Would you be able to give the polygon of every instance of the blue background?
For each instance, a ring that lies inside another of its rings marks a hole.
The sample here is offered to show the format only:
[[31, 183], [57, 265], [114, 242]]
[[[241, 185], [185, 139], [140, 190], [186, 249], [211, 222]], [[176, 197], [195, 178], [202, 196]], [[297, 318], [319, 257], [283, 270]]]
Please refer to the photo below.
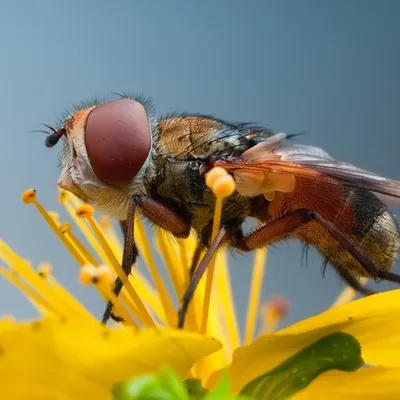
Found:
[[[104, 305], [94, 290], [82, 288], [77, 281], [77, 267], [62, 246], [33, 209], [20, 203], [20, 195], [24, 189], [34, 187], [47, 209], [62, 211], [56, 197], [57, 151], [44, 148], [44, 135], [28, 132], [40, 128], [40, 122], [52, 124], [57, 117], [74, 103], [115, 92], [144, 93], [152, 97], [158, 115], [173, 111], [210, 113], [231, 120], [257, 122], [278, 131], [311, 133], [299, 138], [299, 142], [320, 146], [336, 157], [381, 174], [400, 180], [399, 158], [400, 26], [400, 1], [341, 0], [211, 1], [153, 1], [56, 0], [16, 1], [0, 1], [0, 78], [0, 180], [2, 184], [0, 215], [0, 235], [24, 257], [35, 263], [47, 261], [53, 264], [57, 278], [99, 315]], [[321, 275], [321, 258], [312, 250], [308, 265], [301, 265], [301, 246], [294, 241], [280, 244], [270, 255], [264, 289], [264, 298], [277, 294], [287, 295], [291, 307], [287, 323], [321, 311], [332, 302], [343, 285], [329, 267], [324, 280]], [[246, 308], [251, 256], [240, 256], [231, 262], [236, 300], [242, 316]], [[33, 316], [33, 308], [14, 288], [0, 280], [0, 313], [11, 313], [18, 317]], [[390, 285], [380, 284], [382, 290]]]

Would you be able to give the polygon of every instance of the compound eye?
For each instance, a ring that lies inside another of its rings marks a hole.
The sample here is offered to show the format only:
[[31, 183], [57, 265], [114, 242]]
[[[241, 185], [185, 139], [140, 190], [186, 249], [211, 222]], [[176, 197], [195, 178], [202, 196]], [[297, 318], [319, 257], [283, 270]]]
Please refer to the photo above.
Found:
[[119, 99], [99, 105], [91, 111], [87, 119], [85, 130], [85, 145], [92, 168], [98, 179], [104, 183], [115, 186], [129, 184], [136, 176], [144, 164], [149, 154], [151, 145], [151, 135], [148, 117], [143, 105], [133, 99]]

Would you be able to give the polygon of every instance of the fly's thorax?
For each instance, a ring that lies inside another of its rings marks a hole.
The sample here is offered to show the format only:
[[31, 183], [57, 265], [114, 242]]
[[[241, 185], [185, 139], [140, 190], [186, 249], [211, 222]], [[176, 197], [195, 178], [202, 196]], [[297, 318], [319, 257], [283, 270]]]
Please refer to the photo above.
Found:
[[162, 157], [169, 157], [179, 160], [192, 160], [194, 159], [206, 161], [211, 157], [236, 157], [249, 148], [271, 135], [271, 131], [255, 127], [248, 124], [235, 124], [220, 120], [211, 116], [203, 115], [187, 115], [183, 114], [158, 120], [158, 138], [155, 146], [157, 153]]
[[[213, 220], [215, 204], [215, 196], [205, 184], [205, 177], [201, 170], [202, 162], [198, 160], [184, 161], [177, 161], [171, 158], [159, 158], [155, 166], [157, 173], [152, 181], [146, 186], [151, 196], [162, 202], [178, 213], [191, 225], [193, 229], [200, 233], [207, 227], [211, 225]], [[232, 220], [244, 220], [250, 213], [252, 200], [248, 197], [244, 197], [235, 192], [233, 195], [224, 200], [222, 219], [222, 223]]]
[[156, 147], [158, 153], [161, 157], [166, 156], [174, 158], [184, 160], [188, 158], [202, 158], [207, 157], [212, 148], [218, 146], [218, 143], [214, 141], [217, 133], [223, 129], [223, 124], [215, 119], [206, 117], [186, 115], [188, 116], [178, 116], [160, 120], [158, 123], [159, 135]]
[[[232, 124], [210, 116], [198, 115], [179, 115], [159, 120], [157, 125], [158, 129], [157, 138], [155, 142], [155, 166], [156, 176], [149, 186], [151, 187], [150, 191], [154, 197], [167, 204], [186, 219], [196, 231], [201, 232], [212, 223], [214, 213], [215, 197], [206, 186], [204, 172], [211, 159], [221, 157], [236, 157], [262, 139], [271, 135], [270, 131], [257, 129], [247, 124]], [[232, 220], [244, 220], [251, 212], [252, 199], [235, 193], [224, 201], [222, 220], [224, 222]]]

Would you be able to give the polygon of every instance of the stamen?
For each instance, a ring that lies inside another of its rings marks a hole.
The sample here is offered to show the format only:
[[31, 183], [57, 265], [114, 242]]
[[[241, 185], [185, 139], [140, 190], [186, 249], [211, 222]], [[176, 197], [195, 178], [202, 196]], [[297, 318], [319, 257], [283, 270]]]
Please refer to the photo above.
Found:
[[113, 227], [112, 223], [109, 219], [108, 217], [98, 217], [98, 223], [104, 234], [114, 253], [118, 256], [119, 256], [118, 259], [121, 263], [122, 259], [122, 255], [123, 247]]
[[263, 318], [263, 322], [262, 333], [264, 334], [271, 333], [275, 330], [277, 326], [283, 319], [286, 315], [289, 309], [288, 302], [284, 297], [278, 296], [270, 299], [263, 308], [262, 314]]
[[163, 307], [165, 316], [164, 319], [170, 326], [175, 326], [177, 318], [173, 303], [157, 267], [145, 232], [143, 224], [139, 216], [135, 215], [135, 233], [136, 231], [135, 239], [140, 252], [148, 267], [156, 288], [156, 290], [160, 298], [160, 301]]
[[[51, 265], [44, 263], [39, 265], [38, 271], [35, 271], [28, 262], [24, 260], [4, 242], [0, 240], [0, 256], [9, 267], [18, 281], [22, 286], [18, 286], [28, 289], [24, 291], [32, 300], [36, 304], [40, 303], [38, 296], [42, 299], [45, 304], [50, 304], [52, 309], [57, 310], [57, 315], [62, 315], [65, 317], [72, 317], [78, 315], [84, 315], [87, 317], [94, 318], [80, 303], [63, 288], [61, 287], [51, 275]], [[38, 307], [42, 310], [50, 309], [42, 305]], [[17, 285], [17, 280], [13, 282]]]
[[56, 235], [65, 246], [70, 253], [79, 265], [81, 266], [85, 264], [85, 261], [81, 255], [77, 251], [74, 247], [62, 233], [61, 230], [44, 208], [37, 200], [36, 195], [36, 191], [33, 189], [29, 189], [24, 192], [22, 196], [22, 201], [26, 204], [33, 204], [50, 227]]
[[226, 323], [224, 324], [227, 328], [231, 348], [226, 351], [227, 354], [231, 355], [234, 349], [238, 348], [240, 345], [240, 338], [235, 307], [235, 304], [230, 281], [230, 275], [227, 263], [227, 256], [226, 251], [222, 251], [218, 254], [219, 260], [218, 265], [219, 267], [216, 273], [217, 284], [219, 297], [219, 307], [221, 310]]
[[[179, 300], [182, 297], [184, 288], [184, 276], [183, 267], [180, 263], [178, 258], [172, 247], [173, 243], [170, 237], [168, 237], [168, 233], [159, 229], [155, 229], [155, 236], [156, 244], [160, 252], [162, 257], [168, 273], [170, 277], [177, 297]], [[189, 328], [198, 332], [198, 328], [196, 322], [193, 318], [193, 313], [189, 316], [188, 314], [187, 323]]]
[[38, 265], [37, 271], [40, 277], [46, 280], [51, 276], [52, 272], [52, 268], [50, 264], [46, 263], [42, 263]]
[[[106, 254], [91, 230], [87, 221], [81, 218], [76, 215], [76, 209], [83, 205], [76, 197], [65, 191], [59, 191], [59, 201], [63, 204], [67, 211], [86, 239], [104, 264], [108, 264], [110, 262]], [[162, 315], [160, 300], [148, 281], [138, 270], [135, 274], [135, 284], [136, 290], [139, 295], [140, 299], [143, 299], [157, 316]], [[120, 264], [122, 260], [122, 246], [118, 242], [117, 236], [111, 225], [105, 231], [100, 222], [98, 225], [99, 229], [103, 228], [102, 232], [110, 245], [111, 249]], [[114, 242], [110, 238], [110, 234], [115, 238]], [[93, 265], [99, 265], [96, 261]], [[131, 275], [128, 279], [134, 279]], [[70, 238], [73, 242], [73, 237]], [[125, 289], [121, 291], [124, 293]], [[94, 220], [96, 224], [98, 223]]]
[[[163, 308], [157, 293], [151, 286], [141, 273], [140, 275], [139, 270], [134, 276], [132, 275], [128, 278], [133, 286], [133, 279], [135, 286], [137, 292], [139, 296], [148, 306], [154, 316], [156, 316], [158, 320], [163, 321], [162, 317], [164, 314]], [[125, 289], [120, 292], [124, 293]]]
[[[196, 376], [208, 377], [215, 371], [227, 367], [232, 360], [233, 347], [231, 343], [235, 343], [234, 333], [236, 328], [236, 323], [233, 299], [231, 298], [225, 298], [224, 290], [226, 282], [229, 289], [229, 274], [225, 274], [227, 271], [226, 264], [226, 251], [225, 249], [216, 254], [216, 262], [218, 266], [215, 272], [215, 277], [217, 284], [213, 288], [213, 295], [210, 300], [210, 304], [207, 328], [207, 334], [224, 343], [223, 349], [199, 361], [196, 366]], [[195, 294], [194, 298], [198, 303], [192, 303], [191, 309], [195, 308], [199, 304], [202, 311], [203, 299], [206, 283], [203, 279], [199, 285], [198, 289]], [[231, 312], [233, 315], [233, 325], [229, 326], [227, 324], [230, 319]], [[228, 278], [221, 287], [220, 284], [226, 277]], [[238, 334], [236, 340], [239, 341]]]
[[99, 263], [94, 257], [86, 248], [81, 242], [72, 232], [72, 228], [70, 224], [66, 222], [64, 222], [59, 225], [62, 232], [77, 249], [80, 253], [85, 259], [86, 260], [86, 264], [89, 264], [98, 265]]
[[[357, 293], [354, 289], [349, 286], [346, 286], [331, 305], [330, 308], [336, 307], [351, 301], [352, 300], [356, 297]], [[363, 286], [368, 280], [369, 279], [364, 277], [360, 279], [360, 282]]]
[[78, 302], [76, 298], [69, 293], [65, 288], [58, 283], [56, 279], [52, 276], [51, 271], [51, 266], [46, 263], [41, 263], [38, 267], [38, 273], [40, 277], [46, 281], [53, 291], [54, 295], [67, 307], [75, 314], [87, 318], [95, 319], [92, 315], [82, 304]]
[[129, 295], [139, 311], [140, 311], [138, 317], [143, 324], [150, 326], [156, 326], [150, 314], [126, 275], [111, 249], [110, 248], [103, 234], [92, 218], [94, 211], [92, 207], [87, 205], [83, 205], [78, 208], [76, 212], [79, 217], [86, 219], [95, 236], [103, 248], [115, 271], [122, 282]]
[[[110, 262], [107, 257], [103, 249], [98, 242], [91, 231], [88, 225], [86, 220], [77, 217], [76, 213], [76, 209], [82, 204], [73, 196], [69, 194], [65, 191], [60, 191], [59, 196], [60, 201], [64, 206], [70, 216], [81, 231], [91, 246], [94, 250], [96, 254], [98, 254], [102, 262], [106, 264]], [[77, 204], [75, 207], [75, 202]]]
[[7, 279], [11, 283], [17, 287], [21, 292], [25, 294], [30, 301], [42, 312], [49, 312], [61, 317], [64, 317], [63, 313], [59, 310], [50, 302], [37, 293], [23, 281], [17, 273], [13, 271], [10, 271], [4, 268], [0, 268], [0, 275]]
[[112, 276], [110, 268], [107, 266], [102, 266], [96, 267], [92, 265], [84, 265], [80, 270], [80, 282], [85, 285], [93, 284], [104, 298], [112, 303], [115, 310], [124, 320], [126, 324], [135, 328], [139, 330], [139, 327], [111, 289], [110, 289], [112, 281]]
[[255, 329], [261, 294], [265, 271], [266, 262], [267, 258], [267, 248], [256, 250], [255, 255], [255, 259], [253, 267], [249, 296], [247, 315], [246, 329], [245, 334], [245, 345], [251, 343], [254, 337]]
[[36, 294], [40, 294], [40, 297], [47, 303], [51, 304], [53, 308], [59, 310], [58, 314], [66, 314], [67, 311], [62, 301], [55, 295], [53, 290], [45, 280], [39, 276], [39, 274], [31, 268], [30, 264], [25, 261], [4, 242], [0, 241], [0, 257], [9, 267], [18, 279], [20, 279], [26, 287], [31, 288]]
[[61, 188], [58, 192], [58, 200], [62, 205], [67, 200], [70, 195], [70, 193], [64, 190], [61, 190]]
[[[224, 198], [232, 195], [235, 190], [235, 183], [232, 176], [227, 173], [223, 168], [215, 167], [206, 175], [206, 183], [211, 189], [216, 197], [211, 240], [212, 242], [217, 235], [220, 228], [223, 203]], [[212, 289], [212, 285], [215, 266], [215, 255], [211, 261], [207, 271], [206, 285], [204, 297], [203, 310], [200, 332], [205, 334], [207, 330], [207, 325], [210, 303]]]
[[97, 270], [95, 266], [93, 265], [85, 265], [80, 269], [79, 278], [80, 283], [85, 286], [90, 285], [93, 281], [97, 275]]
[[158, 248], [165, 262], [165, 265], [172, 282], [173, 286], [178, 298], [180, 298], [182, 294], [182, 281], [179, 275], [178, 259], [172, 250], [171, 245], [171, 240], [167, 237], [167, 233], [156, 228], [155, 233], [155, 241]]

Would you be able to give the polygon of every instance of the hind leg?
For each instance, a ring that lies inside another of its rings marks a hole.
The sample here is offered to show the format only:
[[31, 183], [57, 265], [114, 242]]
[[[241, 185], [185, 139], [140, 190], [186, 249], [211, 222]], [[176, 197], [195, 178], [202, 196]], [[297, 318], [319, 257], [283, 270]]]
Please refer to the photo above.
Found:
[[340, 276], [347, 284], [349, 286], [355, 290], [356, 291], [362, 294], [367, 296], [370, 295], [377, 293], [376, 292], [369, 288], [361, 284], [358, 279], [351, 274], [351, 273], [344, 269], [336, 266], [334, 266], [335, 269]]

